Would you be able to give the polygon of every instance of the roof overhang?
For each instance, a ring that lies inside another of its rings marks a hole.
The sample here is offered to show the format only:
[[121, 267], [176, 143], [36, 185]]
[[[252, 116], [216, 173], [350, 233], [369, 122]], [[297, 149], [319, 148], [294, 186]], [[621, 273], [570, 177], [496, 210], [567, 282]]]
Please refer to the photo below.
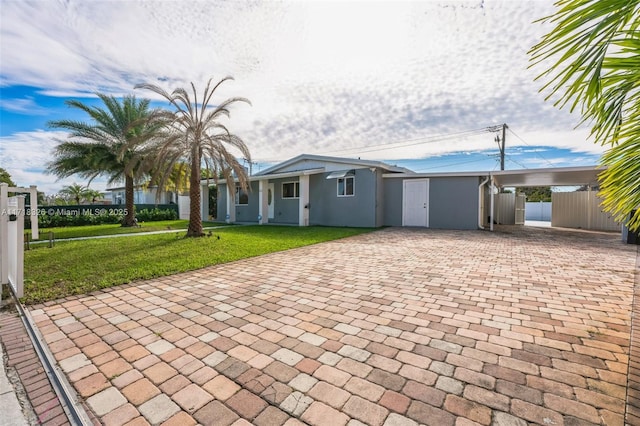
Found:
[[542, 169], [513, 170], [503, 171], [497, 171], [490, 173], [494, 178], [497, 185], [503, 187], [519, 187], [542, 186], [578, 186], [585, 185], [596, 186], [598, 183], [598, 175], [605, 169], [601, 167], [591, 166], [585, 167], [550, 168]]
[[330, 173], [326, 178], [327, 179], [332, 179], [343, 178], [347, 176], [352, 176], [355, 174], [355, 170], [351, 169], [349, 170], [335, 171]]
[[[316, 168], [314, 169], [307, 169], [303, 170], [280, 173], [275, 173], [267, 175], [254, 175], [247, 177], [250, 182], [266, 180], [270, 180], [303, 176], [324, 173], [326, 169], [322, 168]], [[226, 183], [224, 179], [219, 179], [219, 184], [224, 184]], [[202, 180], [201, 185], [206, 183], [206, 181]], [[239, 180], [235, 179], [236, 183]], [[212, 181], [212, 179], [209, 180]]]
[[493, 177], [496, 184], [501, 187], [520, 187], [543, 186], [578, 186], [585, 185], [596, 186], [598, 183], [598, 176], [604, 169], [603, 167], [593, 166], [584, 166], [582, 167], [548, 168], [540, 169], [531, 169], [496, 171], [458, 172], [432, 173], [424, 173], [406, 174], [408, 173], [394, 174], [388, 173], [383, 175], [384, 178], [431, 178], [454, 177]]

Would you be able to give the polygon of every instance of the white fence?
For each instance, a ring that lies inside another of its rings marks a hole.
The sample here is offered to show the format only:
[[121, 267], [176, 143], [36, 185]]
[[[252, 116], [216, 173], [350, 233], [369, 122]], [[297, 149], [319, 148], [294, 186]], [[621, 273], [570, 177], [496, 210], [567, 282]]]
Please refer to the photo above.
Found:
[[526, 202], [526, 220], [537, 221], [545, 221], [550, 222], [552, 214], [552, 202], [541, 202]]
[[[28, 188], [19, 188], [10, 187], [5, 183], [0, 183], [0, 299], [3, 284], [10, 284], [17, 297], [23, 297], [24, 293], [23, 286], [24, 254], [24, 218], [27, 213], [31, 214], [32, 232], [33, 239], [38, 239], [37, 209], [37, 190], [35, 186]], [[29, 212], [25, 209], [25, 195], [20, 195], [8, 198], [8, 193], [29, 193], [31, 201]]]
[[580, 191], [578, 192], [570, 192], [552, 193], [552, 207], [551, 223], [552, 227], [560, 227], [575, 228], [606, 231], [621, 231], [621, 224], [614, 221], [611, 216], [603, 212], [600, 206], [602, 201], [593, 191]]
[[179, 219], [184, 220], [188, 220], [190, 216], [190, 198], [189, 196], [185, 196], [179, 195], [178, 198], [178, 203]]

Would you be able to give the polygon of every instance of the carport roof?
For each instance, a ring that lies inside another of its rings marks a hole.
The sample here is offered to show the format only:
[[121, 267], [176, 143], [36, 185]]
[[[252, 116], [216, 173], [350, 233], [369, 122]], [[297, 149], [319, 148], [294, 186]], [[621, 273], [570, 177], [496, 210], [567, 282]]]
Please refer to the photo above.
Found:
[[514, 170], [496, 171], [491, 173], [498, 185], [504, 187], [550, 186], [573, 186], [588, 185], [595, 186], [598, 182], [598, 176], [605, 168], [594, 166], [587, 166], [585, 167], [551, 168], [539, 169]]
[[409, 174], [405, 173], [397, 174], [389, 173], [382, 176], [386, 178], [427, 178], [450, 177], [485, 177], [492, 176], [498, 186], [507, 187], [548, 186], [574, 186], [589, 185], [593, 186], [597, 185], [598, 179], [598, 175], [605, 169], [597, 166], [582, 166], [578, 167], [550, 168], [491, 171], [431, 173], [421, 173]]

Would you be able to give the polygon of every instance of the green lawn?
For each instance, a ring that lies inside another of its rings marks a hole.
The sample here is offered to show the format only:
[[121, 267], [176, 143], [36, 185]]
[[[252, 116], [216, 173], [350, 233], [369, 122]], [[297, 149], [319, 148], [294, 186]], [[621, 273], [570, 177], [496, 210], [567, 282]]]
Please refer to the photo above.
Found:
[[341, 238], [371, 231], [371, 229], [353, 228], [256, 226], [226, 227], [214, 230], [212, 237], [194, 238], [184, 238], [174, 233], [127, 237], [58, 242], [51, 249], [45, 244], [33, 245], [31, 250], [25, 252], [25, 285], [23, 303], [32, 304], [76, 294], [81, 294], [141, 279], [146, 279], [168, 275], [264, 254]]
[[[39, 229], [40, 236], [40, 240], [48, 240], [48, 233], [53, 231], [55, 240], [61, 239], [107, 235], [111, 235], [133, 233], [140, 233], [173, 229], [186, 229], [188, 226], [188, 220], [169, 220], [165, 221], [157, 221], [140, 223], [141, 227], [123, 227], [119, 224], [108, 224], [49, 228]], [[203, 227], [218, 226], [226, 225], [225, 223], [203, 222]]]

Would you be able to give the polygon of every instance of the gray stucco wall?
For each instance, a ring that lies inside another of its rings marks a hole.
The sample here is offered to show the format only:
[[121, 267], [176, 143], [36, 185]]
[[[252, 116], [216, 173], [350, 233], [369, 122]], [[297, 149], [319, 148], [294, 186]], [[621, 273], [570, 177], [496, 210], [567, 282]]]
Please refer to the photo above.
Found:
[[282, 184], [286, 182], [300, 182], [296, 176], [292, 178], [287, 178], [270, 180], [269, 183], [274, 183], [274, 218], [269, 220], [270, 223], [297, 224], [299, 223], [299, 198], [282, 199]]
[[[247, 205], [236, 205], [236, 222], [258, 222], [258, 211], [259, 182], [251, 182], [248, 194], [249, 199]], [[218, 183], [217, 215], [217, 219], [221, 221], [225, 221], [227, 212], [226, 210], [227, 204], [227, 185], [223, 183]]]
[[250, 189], [248, 192], [248, 205], [236, 205], [236, 222], [258, 222], [258, 214], [259, 208], [258, 200], [259, 194], [259, 182], [250, 182]]
[[310, 212], [309, 223], [313, 225], [359, 227], [378, 227], [376, 220], [376, 182], [379, 171], [375, 173], [367, 169], [355, 169], [354, 196], [344, 197], [337, 197], [337, 179], [326, 179], [329, 173], [314, 175], [310, 176]]
[[480, 182], [478, 177], [444, 177], [442, 178], [430, 179], [429, 214], [429, 224], [431, 228], [452, 229], [478, 229], [478, 186]]
[[[429, 227], [439, 229], [477, 229], [478, 211], [478, 193], [479, 177], [439, 177], [429, 179]], [[407, 178], [384, 178], [384, 225], [391, 226], [402, 226], [403, 180]]]

